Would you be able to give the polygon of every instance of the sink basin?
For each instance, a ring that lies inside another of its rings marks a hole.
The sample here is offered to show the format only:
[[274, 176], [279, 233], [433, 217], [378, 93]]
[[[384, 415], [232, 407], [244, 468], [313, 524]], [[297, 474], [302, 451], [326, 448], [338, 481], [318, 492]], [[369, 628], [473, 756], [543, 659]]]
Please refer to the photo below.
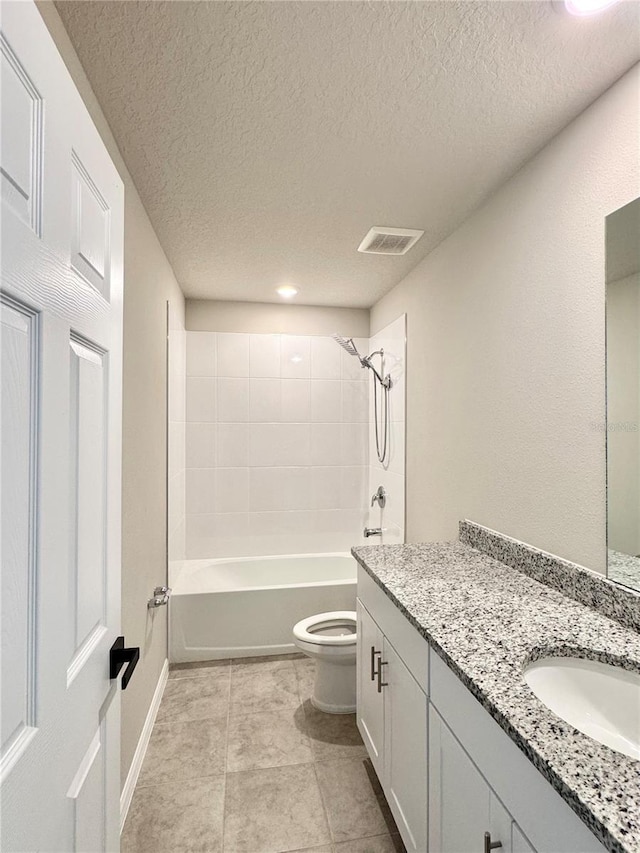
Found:
[[536, 696], [554, 713], [581, 732], [601, 743], [636, 760], [640, 760], [640, 674], [628, 671], [616, 666], [581, 658], [565, 657], [547, 657], [531, 663], [524, 671], [524, 679]]

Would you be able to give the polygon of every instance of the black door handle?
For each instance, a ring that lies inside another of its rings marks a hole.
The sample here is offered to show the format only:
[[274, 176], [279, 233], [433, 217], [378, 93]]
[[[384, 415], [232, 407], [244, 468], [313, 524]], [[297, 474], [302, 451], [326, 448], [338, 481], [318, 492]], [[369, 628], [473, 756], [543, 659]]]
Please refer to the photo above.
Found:
[[116, 679], [120, 671], [124, 664], [128, 664], [122, 678], [122, 689], [125, 690], [135, 669], [140, 657], [140, 651], [139, 647], [133, 647], [125, 648], [124, 643], [124, 637], [120, 636], [115, 641], [110, 650], [110, 679]]

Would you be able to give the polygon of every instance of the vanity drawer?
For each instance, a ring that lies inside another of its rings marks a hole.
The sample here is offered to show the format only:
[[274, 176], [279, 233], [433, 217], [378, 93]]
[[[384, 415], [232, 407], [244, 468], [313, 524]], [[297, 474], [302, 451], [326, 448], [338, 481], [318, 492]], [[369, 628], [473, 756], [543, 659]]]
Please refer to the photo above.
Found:
[[358, 580], [357, 593], [360, 600], [413, 676], [424, 693], [428, 695], [429, 673], [429, 652], [427, 642], [411, 624], [403, 614], [362, 567], [358, 565]]

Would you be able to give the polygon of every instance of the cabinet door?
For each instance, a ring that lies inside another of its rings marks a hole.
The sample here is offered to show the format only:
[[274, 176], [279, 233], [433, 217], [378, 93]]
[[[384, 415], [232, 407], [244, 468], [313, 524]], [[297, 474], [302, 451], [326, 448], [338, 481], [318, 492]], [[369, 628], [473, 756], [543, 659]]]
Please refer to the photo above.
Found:
[[491, 805], [491, 789], [432, 706], [429, 705], [429, 850], [435, 853], [478, 853], [484, 848], [484, 833], [490, 829]]
[[357, 724], [379, 779], [383, 782], [384, 767], [383, 763], [384, 743], [384, 695], [378, 692], [376, 672], [383, 650], [383, 636], [379, 628], [366, 609], [358, 599], [357, 604], [357, 634], [358, 638], [357, 655]]
[[528, 840], [524, 835], [517, 824], [513, 822], [512, 827], [512, 853], [535, 853], [534, 849]]
[[382, 679], [387, 685], [383, 687], [385, 730], [385, 793], [408, 853], [424, 853], [427, 848], [427, 698], [390, 643], [384, 638]]

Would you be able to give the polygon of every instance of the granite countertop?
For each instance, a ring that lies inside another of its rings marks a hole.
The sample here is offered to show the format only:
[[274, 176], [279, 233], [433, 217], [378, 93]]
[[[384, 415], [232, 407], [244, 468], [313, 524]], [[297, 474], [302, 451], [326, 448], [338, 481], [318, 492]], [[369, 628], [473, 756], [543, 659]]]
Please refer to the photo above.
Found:
[[479, 551], [461, 542], [426, 544], [367, 546], [355, 547], [351, 553], [507, 733], [608, 849], [617, 853], [640, 853], [640, 762], [614, 751], [577, 731], [544, 706], [521, 677], [528, 661], [549, 655], [578, 655], [616, 664], [640, 673], [640, 634]]

